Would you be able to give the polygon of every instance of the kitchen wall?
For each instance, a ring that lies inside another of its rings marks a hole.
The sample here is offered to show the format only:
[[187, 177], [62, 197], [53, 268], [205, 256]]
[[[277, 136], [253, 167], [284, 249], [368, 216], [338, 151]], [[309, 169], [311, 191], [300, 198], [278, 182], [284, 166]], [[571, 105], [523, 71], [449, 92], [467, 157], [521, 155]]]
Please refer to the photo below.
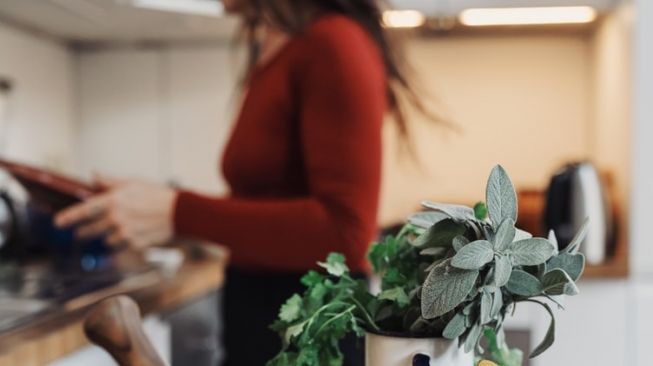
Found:
[[[457, 131], [427, 122], [419, 115], [413, 116], [415, 144], [421, 164], [408, 163], [410, 156], [395, 153], [397, 145], [390, 123], [386, 132], [386, 151], [382, 223], [398, 222], [424, 198], [466, 202], [482, 198], [485, 178], [493, 165], [500, 161], [511, 171], [520, 186], [543, 187], [552, 171], [568, 160], [588, 157], [591, 147], [589, 131], [592, 120], [591, 42], [581, 33], [554, 35], [507, 35], [441, 38], [417, 38], [408, 43], [408, 55], [415, 67], [415, 75], [430, 96], [433, 108], [455, 124]], [[119, 50], [81, 53], [80, 57], [81, 133], [80, 170], [84, 175], [96, 169], [118, 175], [135, 175], [158, 180], [173, 180], [191, 187], [214, 192], [223, 191], [225, 187], [217, 171], [218, 157], [230, 129], [234, 106], [239, 96], [232, 91], [239, 73], [230, 55], [230, 45], [189, 49]]]
[[234, 104], [239, 95], [235, 91], [239, 73], [229, 45], [211, 47], [88, 52], [80, 54], [80, 93], [81, 123], [78, 138], [80, 145], [78, 166], [80, 174], [87, 176], [95, 171], [122, 176], [134, 176], [159, 181], [173, 181], [178, 184], [208, 192], [224, 192], [227, 188], [218, 173], [219, 157], [230, 131]]
[[6, 25], [0, 22], [0, 76], [7, 77], [13, 81], [14, 86], [11, 92], [7, 120], [7, 136], [2, 136], [7, 145], [0, 155], [54, 168], [69, 172], [73, 172], [73, 159], [75, 108], [75, 58], [62, 43], [55, 40], [33, 35], [29, 33]]
[[389, 136], [386, 165], [383, 221], [400, 221], [423, 198], [454, 202], [473, 203], [483, 198], [486, 177], [494, 164], [503, 163], [519, 187], [543, 188], [552, 172], [571, 159], [580, 159], [588, 156], [590, 144], [591, 116], [591, 71], [590, 42], [585, 34], [572, 32], [559, 34], [518, 34], [454, 35], [450, 37], [417, 38], [408, 44], [408, 56], [415, 68], [415, 78], [430, 97], [432, 108], [454, 124], [457, 131], [438, 126], [418, 114], [413, 115], [414, 136], [421, 164], [416, 166], [404, 156], [394, 153], [396, 145]]

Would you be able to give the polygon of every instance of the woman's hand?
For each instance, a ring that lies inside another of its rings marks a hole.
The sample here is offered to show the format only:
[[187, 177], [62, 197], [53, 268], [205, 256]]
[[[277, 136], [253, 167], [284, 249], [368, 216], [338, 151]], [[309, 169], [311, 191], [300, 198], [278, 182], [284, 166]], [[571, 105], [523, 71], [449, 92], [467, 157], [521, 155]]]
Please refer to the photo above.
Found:
[[69, 227], [78, 225], [76, 235], [82, 239], [87, 239], [104, 236], [107, 243], [111, 245], [116, 245], [125, 243], [133, 247], [141, 248], [164, 243], [170, 240], [173, 235], [173, 209], [176, 193], [173, 189], [162, 186], [134, 180], [119, 181], [99, 178], [96, 183], [107, 191], [84, 202], [64, 210], [55, 216], [55, 224], [61, 228]]

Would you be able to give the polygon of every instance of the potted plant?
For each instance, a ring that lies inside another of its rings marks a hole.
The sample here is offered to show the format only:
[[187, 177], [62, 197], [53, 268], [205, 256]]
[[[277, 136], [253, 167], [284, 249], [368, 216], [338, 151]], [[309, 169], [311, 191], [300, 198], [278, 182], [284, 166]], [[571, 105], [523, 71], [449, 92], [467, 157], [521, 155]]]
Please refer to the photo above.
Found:
[[[585, 261], [578, 248], [586, 233], [586, 224], [565, 249], [559, 250], [554, 234], [547, 239], [535, 237], [515, 227], [517, 216], [517, 198], [511, 179], [500, 165], [493, 169], [488, 181], [485, 203], [479, 203], [473, 208], [457, 205], [423, 202], [426, 211], [413, 214], [396, 236], [388, 236], [371, 247], [368, 257], [375, 274], [381, 278], [381, 291], [373, 294], [369, 291], [367, 282], [351, 277], [343, 255], [332, 253], [320, 266], [326, 270], [325, 275], [312, 270], [300, 280], [307, 287], [303, 295], [295, 294], [281, 307], [279, 318], [272, 326], [282, 337], [283, 349], [267, 366], [342, 365], [342, 357], [338, 343], [348, 332], [366, 338], [366, 361], [369, 366], [406, 366], [410, 365], [451, 366], [471, 366], [481, 358], [487, 358], [502, 366], [520, 366], [523, 358], [520, 350], [509, 349], [504, 339], [503, 322], [519, 303], [529, 302], [541, 305], [552, 319], [544, 340], [530, 353], [534, 358], [551, 346], [554, 340], [554, 317], [549, 304], [561, 305], [561, 296], [578, 294], [576, 282], [583, 272]], [[481, 338], [486, 338], [487, 351], [481, 347]]]

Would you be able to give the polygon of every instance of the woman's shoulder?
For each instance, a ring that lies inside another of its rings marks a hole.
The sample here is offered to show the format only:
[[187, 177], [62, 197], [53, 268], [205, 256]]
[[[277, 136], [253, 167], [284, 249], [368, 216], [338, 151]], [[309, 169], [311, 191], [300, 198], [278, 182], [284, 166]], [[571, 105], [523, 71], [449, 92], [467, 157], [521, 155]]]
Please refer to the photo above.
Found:
[[353, 19], [347, 16], [338, 14], [325, 14], [313, 21], [305, 30], [303, 36], [305, 43], [311, 46], [343, 49], [376, 46], [372, 38], [362, 25]]

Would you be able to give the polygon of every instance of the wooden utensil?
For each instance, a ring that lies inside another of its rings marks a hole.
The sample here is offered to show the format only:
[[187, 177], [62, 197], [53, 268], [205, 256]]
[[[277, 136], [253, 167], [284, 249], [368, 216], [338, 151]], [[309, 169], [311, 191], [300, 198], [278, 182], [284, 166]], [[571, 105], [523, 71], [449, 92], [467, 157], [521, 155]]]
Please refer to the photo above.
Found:
[[137, 304], [127, 296], [116, 296], [102, 301], [90, 312], [85, 321], [84, 328], [86, 335], [92, 342], [105, 349], [117, 362], [121, 366], [165, 366], [164, 361], [159, 356], [145, 334], [142, 325], [142, 318]]

